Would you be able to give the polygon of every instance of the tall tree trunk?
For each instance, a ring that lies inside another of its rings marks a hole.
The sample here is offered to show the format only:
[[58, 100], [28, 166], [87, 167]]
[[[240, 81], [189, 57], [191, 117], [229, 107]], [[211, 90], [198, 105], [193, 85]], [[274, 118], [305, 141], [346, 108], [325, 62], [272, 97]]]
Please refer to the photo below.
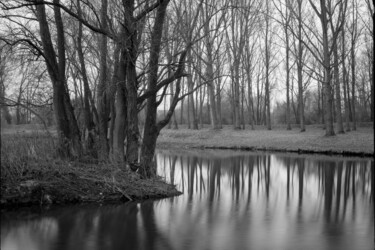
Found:
[[271, 125], [270, 98], [270, 85], [269, 78], [270, 72], [269, 68], [270, 66], [270, 62], [269, 33], [269, 16], [268, 18], [269, 10], [269, 3], [267, 0], [266, 4], [267, 12], [266, 21], [266, 25], [265, 46], [265, 66], [266, 70], [265, 75], [266, 78], [265, 83], [265, 111], [264, 115], [266, 120], [266, 125], [268, 130], [271, 130]]
[[346, 131], [350, 131], [350, 115], [349, 117], [350, 110], [349, 99], [349, 95], [347, 87], [348, 83], [347, 84], [348, 79], [345, 61], [345, 51], [346, 53], [345, 46], [345, 31], [343, 28], [342, 33], [342, 49], [341, 53], [342, 67], [343, 77], [342, 75], [343, 81], [344, 100], [345, 112], [345, 123]]
[[323, 36], [323, 54], [324, 58], [323, 62], [324, 70], [323, 93], [324, 97], [325, 116], [326, 128], [326, 136], [331, 136], [335, 135], [333, 124], [333, 111], [332, 109], [333, 105], [332, 87], [331, 83], [330, 60], [329, 48], [328, 37], [328, 30], [327, 13], [325, 0], [320, 0], [321, 10], [321, 20]]
[[254, 130], [254, 115], [253, 102], [252, 85], [251, 63], [251, 61], [249, 67], [247, 70], [247, 76], [248, 100], [248, 106], [249, 118], [249, 122], [251, 126], [251, 129]]
[[208, 17], [208, 10], [206, 10], [206, 23], [205, 21], [204, 29], [207, 35], [206, 36], [206, 41], [205, 39], [207, 53], [206, 74], [207, 85], [210, 107], [210, 111], [211, 127], [214, 129], [218, 129], [218, 123], [216, 105], [216, 101], [214, 83], [213, 61], [212, 48], [212, 42], [210, 36], [208, 35], [210, 31]]
[[240, 77], [239, 68], [240, 60], [238, 59], [234, 59], [233, 66], [234, 64], [234, 71], [233, 94], [233, 98], [234, 114], [233, 112], [234, 118], [234, 129], [239, 129], [241, 128], [240, 123], [241, 122], [240, 117]]
[[336, 112], [337, 132], [340, 133], [344, 133], [344, 129], [342, 116], [341, 103], [341, 96], [340, 85], [339, 72], [339, 68], [338, 49], [336, 44], [335, 44], [333, 49], [334, 59], [334, 73], [336, 92]]
[[21, 116], [21, 106], [19, 104], [21, 101], [22, 96], [22, 92], [21, 87], [20, 88], [17, 100], [18, 105], [16, 107], [16, 125], [18, 125], [22, 123]]
[[[244, 112], [244, 108], [245, 92], [245, 84], [246, 83], [242, 82], [241, 87], [241, 114], [240, 118], [241, 116], [241, 121], [242, 129], [245, 129], [245, 125]], [[244, 75], [244, 72], [242, 72], [242, 75]]]
[[[155, 166], [153, 166], [153, 159], [156, 145], [156, 141], [160, 131], [156, 123], [157, 117], [157, 106], [156, 93], [147, 98], [146, 111], [146, 115], [142, 146], [141, 149], [141, 158], [139, 172], [143, 178], [150, 178], [156, 175], [156, 171]], [[151, 36], [151, 41], [149, 65], [150, 71], [148, 81], [148, 90], [155, 91], [158, 78], [158, 64], [161, 47], [161, 41], [163, 30], [163, 25], [166, 13], [166, 9], [169, 3], [169, 0], [161, 1], [156, 14], [153, 30]]]
[[222, 120], [221, 103], [221, 94], [220, 85], [220, 81], [219, 79], [216, 85], [216, 104], [218, 119], [218, 128], [221, 129], [222, 127]]
[[350, 52], [351, 60], [351, 105], [352, 125], [352, 129], [355, 130], [357, 129], [356, 120], [357, 119], [356, 114], [356, 98], [355, 94], [356, 76], [356, 58], [355, 56], [356, 42], [358, 38], [358, 27], [357, 23], [358, 15], [358, 9], [357, 2], [353, 1], [352, 21], [350, 33], [351, 33], [351, 48]]
[[[323, 127], [324, 131], [326, 127], [325, 118], [325, 114], [326, 110], [325, 103], [324, 88], [323, 86], [324, 84], [322, 80], [321, 92], [320, 90], [321, 100], [321, 122], [323, 125]], [[324, 81], [324, 76], [323, 79]]]
[[[187, 121], [188, 129], [191, 129], [191, 121], [190, 112], [191, 114], [190, 109], [191, 105], [190, 104], [190, 99], [188, 96], [187, 101]], [[202, 120], [202, 117], [201, 118]]]
[[287, 13], [286, 16], [287, 19], [284, 30], [285, 31], [286, 45], [286, 116], [287, 130], [291, 130], [291, 126], [290, 109], [290, 88], [289, 84], [290, 78], [290, 67], [289, 63], [290, 55], [289, 34], [288, 35], [289, 21], [288, 8], [286, 8]]
[[[55, 6], [53, 8], [56, 25], [57, 37], [57, 56], [53, 46], [49, 26], [47, 20], [45, 8], [44, 4], [38, 4], [36, 7], [36, 13], [39, 25], [42, 45], [44, 52], [48, 72], [50, 76], [53, 87], [53, 102], [57, 126], [59, 144], [58, 149], [59, 155], [62, 157], [79, 157], [82, 152], [82, 147], [80, 137], [80, 133], [68, 92], [65, 77], [65, 44], [63, 24], [59, 7]], [[59, 0], [54, 0], [53, 4], [59, 4]]]
[[[189, 75], [187, 80], [188, 82], [188, 92], [192, 92], [191, 93], [188, 97], [189, 99], [190, 109], [189, 107], [190, 116], [192, 120], [193, 129], [197, 130], [198, 128], [198, 121], [197, 117], [196, 112], [194, 97], [193, 93], [192, 93], [194, 89], [194, 85], [192, 73], [192, 67], [190, 62], [188, 68], [188, 73]], [[189, 52], [188, 58], [189, 57], [188, 61], [191, 62], [192, 60], [191, 53]], [[172, 98], [173, 98], [172, 94], [171, 97]]]
[[200, 88], [200, 99], [199, 112], [199, 116], [200, 128], [203, 128], [203, 108], [204, 98], [206, 94], [206, 88], [207, 88], [205, 84], [202, 91], [202, 88]]
[[[101, 34], [99, 40], [100, 61], [99, 70], [99, 82], [97, 88], [97, 100], [98, 120], [99, 118], [98, 125], [99, 135], [98, 156], [99, 160], [107, 160], [108, 158], [109, 148], [107, 136], [108, 130], [109, 108], [107, 104], [108, 100], [107, 95], [107, 79], [108, 81], [107, 72], [107, 56], [108, 52], [107, 43], [107, 37], [103, 34]], [[101, 0], [101, 5], [102, 3], [100, 17], [103, 30], [107, 28], [107, 23], [106, 18], [108, 5], [107, 0]]]
[[257, 76], [257, 85], [256, 83], [257, 89], [257, 106], [256, 123], [258, 125], [260, 125], [260, 98], [261, 100], [260, 91], [260, 71]]
[[355, 130], [356, 130], [357, 127], [356, 122], [356, 108], [355, 110], [356, 103], [355, 88], [356, 74], [356, 70], [355, 47], [355, 42], [356, 41], [352, 40], [351, 55], [351, 75], [352, 79], [351, 84], [351, 97], [352, 95], [351, 101], [352, 119], [352, 129]]
[[[126, 66], [126, 90], [127, 112], [127, 131], [126, 137], [127, 141], [126, 150], [126, 160], [132, 170], [136, 170], [138, 168], [139, 148], [139, 139], [138, 116], [138, 110], [137, 101], [138, 89], [136, 69], [137, 49], [137, 25], [133, 15], [134, 11], [134, 0], [124, 2], [124, 7], [126, 12], [124, 16], [125, 18], [125, 25], [124, 34], [126, 55], [128, 60]], [[156, 110], [157, 106], [155, 100], [154, 109]], [[158, 61], [152, 63], [155, 63], [157, 68]], [[144, 127], [148, 127], [146, 123]], [[160, 48], [158, 52], [159, 54]]]
[[181, 100], [180, 109], [180, 125], [182, 125], [184, 121], [183, 119], [184, 109], [184, 104], [185, 98]]
[[298, 1], [298, 51], [297, 66], [298, 88], [298, 105], [300, 129], [301, 132], [305, 132], [304, 110], [303, 86], [303, 60], [302, 33], [302, 1]]
[[[372, 68], [371, 66], [369, 71], [370, 83], [370, 96], [371, 94], [370, 101], [370, 119], [373, 123], [374, 121], [374, 78], [373, 73], [374, 75], [374, 69], [375, 71], [373, 64], [374, 66], [374, 61], [372, 61]], [[370, 56], [374, 57], [373, 52]]]
[[[125, 160], [124, 147], [125, 147], [124, 142], [126, 135], [127, 116], [126, 85], [126, 72], [127, 64], [125, 48], [117, 49], [117, 53], [120, 53], [119, 58], [114, 68], [116, 92], [115, 105], [115, 117], [113, 133], [112, 158], [112, 160], [116, 162], [121, 163]], [[120, 48], [120, 45], [117, 46]]]
[[[371, 67], [369, 71], [370, 78], [371, 84], [371, 121], [374, 122], [374, 90], [375, 80], [374, 76], [375, 68], [375, 61], [374, 48], [374, 44], [373, 46], [371, 52], [369, 55], [369, 58], [371, 61], [372, 66]], [[372, 17], [372, 37], [374, 37], [375, 18], [375, 12], [373, 12]], [[375, 8], [375, 4], [373, 0], [373, 5]], [[372, 173], [374, 172], [373, 170]], [[374, 201], [373, 202], [375, 205]], [[372, 42], [374, 43], [374, 41]], [[372, 61], [371, 59], [372, 57]], [[374, 184], [374, 181], [373, 182]], [[374, 191], [373, 192], [374, 194]]]
[[[91, 91], [89, 85], [85, 63], [82, 45], [83, 33], [83, 24], [80, 22], [78, 22], [78, 34], [76, 42], [77, 46], [77, 52], [79, 60], [80, 66], [80, 70], [82, 78], [84, 90], [83, 103], [85, 131], [85, 141], [86, 149], [89, 153], [93, 150], [94, 142], [94, 129], [95, 125], [93, 121], [93, 117], [92, 113], [90, 109], [90, 99]], [[82, 14], [79, 0], [77, 0], [78, 14], [81, 18]]]

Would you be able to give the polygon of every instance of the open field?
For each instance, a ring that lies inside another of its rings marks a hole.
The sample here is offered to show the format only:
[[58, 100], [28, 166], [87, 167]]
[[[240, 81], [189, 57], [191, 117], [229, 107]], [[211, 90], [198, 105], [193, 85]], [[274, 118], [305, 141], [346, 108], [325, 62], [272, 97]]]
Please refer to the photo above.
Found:
[[328, 137], [324, 136], [324, 131], [320, 126], [307, 126], [306, 132], [301, 133], [297, 127], [289, 131], [284, 128], [279, 127], [272, 130], [267, 130], [258, 126], [254, 131], [248, 128], [245, 130], [234, 130], [229, 125], [220, 130], [213, 130], [208, 128], [204, 128], [199, 130], [194, 130], [183, 128], [177, 130], [171, 129], [163, 129], [158, 139], [158, 147], [167, 148], [174, 148], [178, 147], [191, 148], [201, 147], [202, 148], [226, 148], [256, 150], [283, 151], [291, 152], [312, 153], [355, 155], [373, 156], [374, 152], [374, 131], [372, 126], [360, 127], [355, 131], [351, 131], [344, 134], [338, 134], [332, 137]]

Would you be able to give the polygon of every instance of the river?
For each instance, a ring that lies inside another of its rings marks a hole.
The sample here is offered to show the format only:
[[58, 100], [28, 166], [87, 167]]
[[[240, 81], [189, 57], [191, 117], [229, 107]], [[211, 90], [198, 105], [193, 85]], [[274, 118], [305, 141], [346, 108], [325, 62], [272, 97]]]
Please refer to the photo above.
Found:
[[184, 192], [181, 196], [158, 200], [111, 205], [78, 205], [53, 208], [40, 213], [25, 209], [15, 212], [4, 212], [1, 216], [1, 250], [40, 250], [169, 249], [181, 249], [230, 250], [239, 249], [272, 250], [276, 249], [331, 250], [374, 250], [374, 160], [367, 158], [350, 158], [313, 155], [281, 154], [224, 150], [159, 150], [156, 156], [157, 172], [168, 182], [175, 184], [178, 190]]

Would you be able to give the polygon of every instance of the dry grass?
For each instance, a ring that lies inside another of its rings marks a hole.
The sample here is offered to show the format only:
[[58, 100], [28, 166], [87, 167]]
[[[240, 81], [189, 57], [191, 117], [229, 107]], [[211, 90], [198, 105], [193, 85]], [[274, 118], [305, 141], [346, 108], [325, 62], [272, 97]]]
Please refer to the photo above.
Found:
[[140, 179], [137, 173], [127, 170], [124, 166], [107, 163], [98, 163], [93, 159], [82, 159], [78, 161], [70, 161], [58, 159], [54, 151], [54, 139], [43, 133], [29, 133], [19, 134], [2, 134], [1, 141], [1, 204], [7, 206], [37, 204], [91, 202], [114, 202], [130, 200], [137, 200], [166, 197], [180, 194], [176, 189], [159, 178], [148, 180]]
[[176, 130], [168, 129], [163, 129], [158, 140], [159, 147], [194, 147], [217, 148], [235, 148], [259, 150], [268, 150], [297, 152], [299, 151], [317, 153], [357, 154], [369, 155], [374, 153], [374, 132], [372, 127], [360, 127], [357, 131], [353, 131], [343, 134], [338, 134], [332, 137], [325, 137], [323, 129], [315, 126], [308, 126], [306, 132], [301, 133], [297, 128], [289, 131], [283, 128], [278, 128], [271, 130], [267, 130], [263, 128], [240, 130], [234, 130], [230, 127], [226, 127], [221, 130], [214, 130], [206, 128], [198, 130], [189, 130], [185, 128]]

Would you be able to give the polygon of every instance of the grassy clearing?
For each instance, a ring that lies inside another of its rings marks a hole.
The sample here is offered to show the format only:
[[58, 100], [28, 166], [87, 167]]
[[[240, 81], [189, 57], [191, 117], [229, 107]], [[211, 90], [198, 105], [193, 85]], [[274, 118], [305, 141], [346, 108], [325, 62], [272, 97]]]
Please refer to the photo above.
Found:
[[1, 204], [6, 207], [36, 204], [40, 205], [91, 202], [114, 202], [132, 200], [140, 200], [150, 198], [161, 198], [180, 194], [174, 187], [166, 183], [160, 178], [145, 180], [139, 178], [138, 174], [127, 170], [121, 166], [108, 163], [98, 163], [89, 158], [78, 161], [67, 161], [58, 159], [53, 151], [54, 145], [54, 139], [44, 133], [27, 132], [20, 134], [2, 134], [1, 139]]
[[256, 150], [282, 151], [291, 152], [318, 153], [330, 154], [359, 155], [370, 156], [374, 154], [374, 131], [372, 127], [361, 127], [354, 131], [343, 134], [338, 134], [332, 137], [328, 137], [324, 136], [324, 131], [320, 126], [307, 126], [306, 132], [301, 133], [296, 127], [289, 131], [284, 128], [279, 127], [272, 130], [267, 130], [258, 126], [254, 131], [248, 128], [245, 130], [234, 130], [228, 126], [220, 130], [214, 130], [207, 128], [196, 130], [192, 130], [184, 128], [176, 130], [170, 129], [166, 129], [162, 130], [158, 142], [158, 146], [164, 148], [174, 148], [178, 147], [193, 148], [201, 147], [204, 148], [226, 148]]

